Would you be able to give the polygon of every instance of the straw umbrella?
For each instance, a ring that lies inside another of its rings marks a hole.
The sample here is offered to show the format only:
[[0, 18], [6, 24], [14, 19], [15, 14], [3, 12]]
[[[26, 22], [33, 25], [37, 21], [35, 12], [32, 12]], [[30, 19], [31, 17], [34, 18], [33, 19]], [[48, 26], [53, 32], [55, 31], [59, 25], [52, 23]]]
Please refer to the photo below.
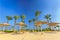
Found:
[[[2, 23], [4, 24], [0, 24], [0, 27], [9, 26], [11, 25], [7, 23]], [[6, 29], [5, 28], [5, 30], [6, 30]]]
[[54, 22], [48, 24], [51, 28], [51, 26], [54, 27], [58, 25], [59, 23], [60, 25], [60, 23]]
[[0, 24], [0, 27], [5, 26], [2, 24]]
[[20, 23], [15, 24], [20, 26], [20, 30], [22, 30], [22, 27], [26, 27], [27, 26], [24, 22], [20, 22]]
[[3, 23], [5, 27], [6, 26], [10, 26], [11, 25], [7, 23]]
[[[5, 25], [1, 24], [0, 23], [0, 27], [3, 27]], [[2, 30], [3, 32], [3, 29]]]
[[41, 33], [42, 31], [42, 27], [41, 26], [43, 25], [41, 24], [47, 24], [49, 22], [43, 21], [39, 21], [35, 23], [36, 28], [37, 27], [41, 27], [41, 28]]
[[[3, 23], [3, 27], [4, 26], [9, 26], [11, 25], [7, 23]], [[6, 27], [5, 27], [5, 31], [6, 31]]]

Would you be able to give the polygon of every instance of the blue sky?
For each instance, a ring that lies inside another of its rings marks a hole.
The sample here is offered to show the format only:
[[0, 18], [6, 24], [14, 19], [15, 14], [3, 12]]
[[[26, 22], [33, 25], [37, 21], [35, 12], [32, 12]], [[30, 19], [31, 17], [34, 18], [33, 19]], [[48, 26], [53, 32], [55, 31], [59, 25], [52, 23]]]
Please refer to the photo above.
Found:
[[[44, 15], [49, 14], [53, 15], [52, 16], [52, 21], [55, 22], [60, 22], [60, 0], [0, 0], [0, 23], [3, 23], [7, 21], [6, 18], [6, 16], [10, 16], [19, 15], [20, 17], [21, 14], [25, 14], [26, 16], [26, 20], [25, 18], [26, 24], [28, 24], [28, 20], [31, 19], [35, 18], [35, 15], [34, 15], [37, 10], [42, 12], [40, 16], [39, 15], [39, 20], [45, 20], [44, 17]], [[10, 22], [11, 26], [14, 22], [14, 20], [10, 21]], [[19, 22], [20, 22], [20, 18], [19, 20], [16, 21]], [[32, 27], [31, 26], [31, 28], [32, 28]]]

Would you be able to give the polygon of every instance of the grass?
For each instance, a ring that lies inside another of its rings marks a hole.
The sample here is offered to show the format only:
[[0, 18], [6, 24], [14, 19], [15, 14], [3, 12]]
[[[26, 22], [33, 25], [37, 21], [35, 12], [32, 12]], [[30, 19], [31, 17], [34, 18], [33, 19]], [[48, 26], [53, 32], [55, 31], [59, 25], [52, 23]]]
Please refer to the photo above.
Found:
[[[37, 29], [33, 30], [35, 29], [23, 29], [21, 30], [14, 30], [16, 31], [8, 30], [3, 30], [5, 31], [1, 30], [0, 31], [2, 31], [8, 33], [16, 32], [16, 33], [21, 31], [24, 32], [22, 31], [34, 32], [41, 32], [40, 28], [39, 30]], [[42, 30], [43, 32], [48, 31], [55, 31], [48, 28], [47, 28]]]
[[10, 33], [15, 32], [10, 30], [6, 30], [3, 32]]

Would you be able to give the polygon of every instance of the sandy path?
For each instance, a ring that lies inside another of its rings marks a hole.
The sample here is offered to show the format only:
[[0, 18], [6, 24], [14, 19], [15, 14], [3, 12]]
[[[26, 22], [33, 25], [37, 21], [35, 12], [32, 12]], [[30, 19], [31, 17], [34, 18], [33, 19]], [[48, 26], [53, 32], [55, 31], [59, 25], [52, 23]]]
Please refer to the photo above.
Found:
[[29, 32], [22, 34], [9, 34], [11, 33], [7, 34], [9, 33], [4, 34], [0, 34], [0, 40], [60, 40], [60, 32], [54, 33], [55, 32], [51, 33], [44, 33], [42, 36], [40, 32], [38, 33], [27, 33]]

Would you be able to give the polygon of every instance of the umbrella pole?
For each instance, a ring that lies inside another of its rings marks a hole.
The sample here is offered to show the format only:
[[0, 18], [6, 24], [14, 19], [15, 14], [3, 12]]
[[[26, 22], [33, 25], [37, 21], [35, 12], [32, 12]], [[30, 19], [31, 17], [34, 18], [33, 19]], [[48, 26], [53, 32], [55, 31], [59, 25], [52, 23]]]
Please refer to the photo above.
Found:
[[20, 33], [21, 31], [21, 26], [20, 28]]
[[42, 24], [41, 27], [41, 36], [43, 34], [42, 31]]
[[34, 28], [34, 33], [36, 30], [36, 25]]
[[40, 25], [39, 27], [39, 33], [40, 31]]
[[5, 29], [4, 31], [6, 31], [6, 27], [4, 25]]
[[4, 32], [3, 27], [2, 28], [2, 32]]
[[42, 31], [42, 26], [41, 28], [41, 33]]
[[39, 27], [38, 25], [37, 30], [39, 33]]

